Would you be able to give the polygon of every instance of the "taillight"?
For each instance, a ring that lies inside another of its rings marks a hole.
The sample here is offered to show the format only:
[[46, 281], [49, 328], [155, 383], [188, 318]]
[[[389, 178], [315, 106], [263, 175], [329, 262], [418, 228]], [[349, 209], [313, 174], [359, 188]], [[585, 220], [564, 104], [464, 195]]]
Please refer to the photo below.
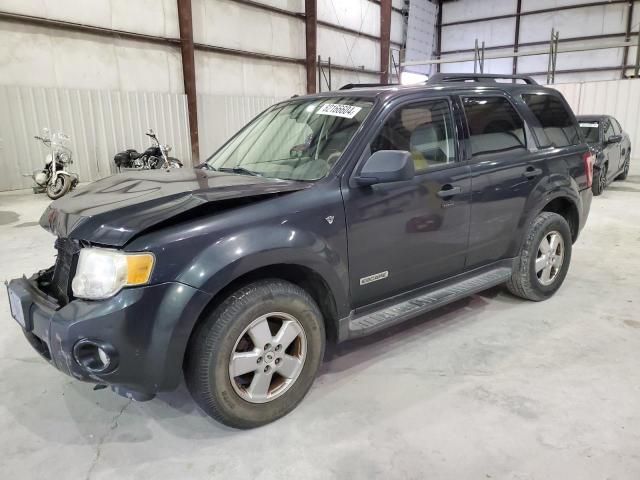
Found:
[[593, 154], [589, 151], [584, 153], [583, 158], [584, 165], [587, 182], [587, 188], [591, 188], [593, 181], [593, 168], [595, 161]]

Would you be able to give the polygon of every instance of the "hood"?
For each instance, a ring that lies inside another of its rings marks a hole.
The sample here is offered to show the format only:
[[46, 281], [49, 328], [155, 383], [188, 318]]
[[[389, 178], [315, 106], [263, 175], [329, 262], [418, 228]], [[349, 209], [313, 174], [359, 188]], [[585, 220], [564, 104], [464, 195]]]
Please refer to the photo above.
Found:
[[261, 177], [183, 168], [185, 169], [152, 170], [122, 173], [97, 181], [70, 193], [64, 197], [51, 203], [40, 219], [41, 226], [59, 237], [67, 237], [99, 244], [120, 247], [146, 229], [200, 206], [232, 199], [252, 197], [265, 197], [280, 193], [295, 191], [310, 187], [312, 183], [280, 180]]

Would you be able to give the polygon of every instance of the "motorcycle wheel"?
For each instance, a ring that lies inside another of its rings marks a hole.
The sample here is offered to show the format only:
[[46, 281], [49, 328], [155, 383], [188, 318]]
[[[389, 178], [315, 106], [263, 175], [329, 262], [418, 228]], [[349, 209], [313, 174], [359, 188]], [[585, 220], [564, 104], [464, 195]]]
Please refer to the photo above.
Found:
[[66, 175], [58, 175], [54, 183], [48, 183], [46, 189], [47, 196], [51, 199], [55, 200], [60, 198], [70, 191], [72, 182]]
[[173, 157], [168, 157], [168, 160], [169, 168], [181, 168], [184, 166], [183, 165], [177, 158]]

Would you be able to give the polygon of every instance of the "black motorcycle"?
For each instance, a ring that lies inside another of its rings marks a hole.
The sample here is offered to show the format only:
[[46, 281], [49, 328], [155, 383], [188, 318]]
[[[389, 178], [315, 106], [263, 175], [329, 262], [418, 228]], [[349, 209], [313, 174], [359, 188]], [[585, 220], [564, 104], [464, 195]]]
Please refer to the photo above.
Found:
[[149, 169], [172, 168], [183, 168], [182, 162], [176, 158], [167, 155], [171, 148], [171, 146], [160, 144], [154, 131], [150, 128], [145, 134], [153, 140], [154, 144], [141, 153], [134, 149], [130, 149], [117, 153], [114, 157], [114, 161], [119, 172], [123, 168], [144, 170]]

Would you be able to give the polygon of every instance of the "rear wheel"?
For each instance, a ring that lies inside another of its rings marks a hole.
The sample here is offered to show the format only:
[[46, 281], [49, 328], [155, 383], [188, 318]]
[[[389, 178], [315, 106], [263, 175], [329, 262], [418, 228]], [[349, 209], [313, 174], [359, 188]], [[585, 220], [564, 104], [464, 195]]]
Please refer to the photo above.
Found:
[[627, 177], [629, 172], [630, 164], [630, 152], [627, 156], [625, 163], [623, 167], [623, 172], [615, 179], [618, 180], [625, 180]]
[[600, 169], [598, 169], [594, 177], [592, 189], [594, 195], [597, 196], [603, 193], [607, 185], [607, 178], [608, 166], [605, 162]]
[[519, 256], [515, 261], [514, 271], [511, 278], [507, 283], [508, 290], [516, 296], [535, 301], [540, 301], [550, 297], [560, 288], [566, 276], [570, 263], [572, 247], [572, 240], [570, 228], [566, 220], [561, 216], [552, 212], [542, 212], [536, 217], [530, 229]]
[[185, 365], [185, 379], [194, 399], [203, 410], [218, 421], [235, 428], [252, 428], [274, 421], [294, 409], [311, 387], [324, 355], [325, 339], [322, 317], [318, 306], [307, 292], [295, 285], [278, 279], [254, 282], [238, 290], [221, 303], [195, 330], [189, 344]]

